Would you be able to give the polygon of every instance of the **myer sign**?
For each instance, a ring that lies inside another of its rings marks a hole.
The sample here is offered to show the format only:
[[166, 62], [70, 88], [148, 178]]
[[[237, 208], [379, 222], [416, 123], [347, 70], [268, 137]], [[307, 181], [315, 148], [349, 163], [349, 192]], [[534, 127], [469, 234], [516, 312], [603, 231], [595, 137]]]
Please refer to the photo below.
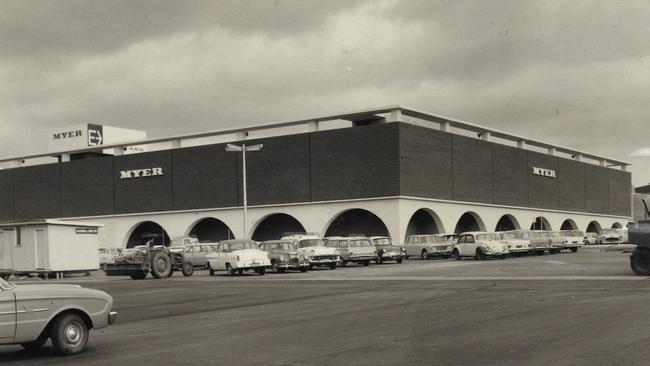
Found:
[[140, 169], [130, 170], [126, 170], [120, 171], [120, 179], [127, 179], [138, 178], [158, 176], [163, 176], [163, 170], [160, 166], [155, 168]]
[[556, 178], [556, 171], [554, 170], [547, 169], [536, 167], [532, 167], [532, 171], [533, 175], [537, 175], [552, 178]]
[[[118, 143], [142, 140], [146, 139], [146, 132], [142, 131], [127, 129], [96, 124], [85, 123], [72, 126], [57, 128], [49, 131], [48, 142], [48, 151], [52, 153], [57, 152], [86, 149], [90, 147], [102, 147], [108, 145], [114, 145]], [[145, 150], [143, 146], [127, 146], [123, 153], [141, 152]], [[104, 151], [104, 153], [113, 153], [112, 149]]]

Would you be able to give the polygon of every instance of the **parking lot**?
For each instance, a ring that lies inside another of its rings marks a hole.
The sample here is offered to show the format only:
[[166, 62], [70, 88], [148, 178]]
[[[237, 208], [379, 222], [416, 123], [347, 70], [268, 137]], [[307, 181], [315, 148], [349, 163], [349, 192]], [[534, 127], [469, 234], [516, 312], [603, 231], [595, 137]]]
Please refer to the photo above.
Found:
[[314, 270], [309, 272], [228, 277], [222, 274], [211, 278], [202, 270], [187, 278], [175, 274], [171, 279], [134, 281], [125, 277], [104, 277], [100, 273], [50, 282], [78, 283], [106, 291], [114, 297], [119, 319], [115, 325], [92, 333], [86, 353], [65, 358], [53, 355], [49, 347], [32, 354], [17, 346], [0, 347], [2, 365], [108, 365], [129, 364], [150, 365], [173, 364], [314, 365], [337, 364], [374, 365], [378, 364], [547, 365], [588, 365], [646, 364], [650, 354], [647, 345], [650, 317], [645, 310], [650, 299], [647, 278], [634, 276], [629, 268], [629, 254], [592, 247], [572, 253], [481, 261], [467, 260], [408, 260], [403, 263]]

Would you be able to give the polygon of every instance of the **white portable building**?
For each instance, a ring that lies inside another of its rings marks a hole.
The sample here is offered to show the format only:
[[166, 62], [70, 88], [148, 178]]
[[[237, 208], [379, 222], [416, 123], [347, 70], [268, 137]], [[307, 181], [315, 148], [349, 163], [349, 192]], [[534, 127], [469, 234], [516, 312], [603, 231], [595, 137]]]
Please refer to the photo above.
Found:
[[98, 224], [51, 220], [38, 220], [40, 221], [20, 222], [0, 224], [0, 273], [4, 274], [21, 273], [33, 273], [38, 272], [45, 273], [82, 272], [99, 269], [98, 261], [99, 229], [102, 225]]

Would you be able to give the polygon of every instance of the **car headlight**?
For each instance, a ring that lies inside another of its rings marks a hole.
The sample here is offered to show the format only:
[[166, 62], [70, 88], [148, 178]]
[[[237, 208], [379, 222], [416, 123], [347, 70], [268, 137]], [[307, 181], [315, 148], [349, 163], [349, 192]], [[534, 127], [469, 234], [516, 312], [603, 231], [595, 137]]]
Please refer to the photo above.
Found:
[[312, 255], [316, 254], [315, 253], [315, 251], [314, 250], [310, 250], [309, 254]]
[[287, 257], [284, 255], [280, 255], [279, 258], [280, 261], [283, 262], [287, 260]]
[[404, 247], [402, 247], [400, 248], [402, 252], [406, 253], [406, 248]]

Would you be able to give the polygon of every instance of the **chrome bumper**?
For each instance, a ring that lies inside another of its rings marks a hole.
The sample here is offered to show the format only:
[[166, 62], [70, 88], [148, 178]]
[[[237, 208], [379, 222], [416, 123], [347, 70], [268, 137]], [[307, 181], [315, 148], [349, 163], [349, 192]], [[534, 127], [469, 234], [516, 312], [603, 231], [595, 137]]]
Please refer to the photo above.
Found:
[[115, 311], [110, 311], [108, 317], [108, 323], [109, 325], [114, 324], [117, 318], [118, 313]]

